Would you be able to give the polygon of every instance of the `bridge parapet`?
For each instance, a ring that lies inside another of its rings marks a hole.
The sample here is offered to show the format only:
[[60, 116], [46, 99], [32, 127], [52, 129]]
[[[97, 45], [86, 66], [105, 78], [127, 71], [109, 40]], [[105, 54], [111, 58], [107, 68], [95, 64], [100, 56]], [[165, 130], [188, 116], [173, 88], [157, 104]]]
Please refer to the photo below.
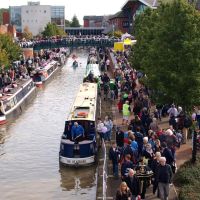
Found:
[[102, 47], [114, 47], [114, 43], [120, 40], [118, 39], [110, 39], [112, 38], [107, 39], [103, 38], [97, 39], [78, 39], [80, 38], [72, 39], [68, 39], [64, 38], [66, 39], [51, 39], [36, 41], [31, 42], [27, 43], [24, 43], [20, 46], [23, 48], [28, 48], [32, 47], [34, 50], [47, 49], [57, 48], [66, 47], [74, 47], [74, 48], [87, 46]]

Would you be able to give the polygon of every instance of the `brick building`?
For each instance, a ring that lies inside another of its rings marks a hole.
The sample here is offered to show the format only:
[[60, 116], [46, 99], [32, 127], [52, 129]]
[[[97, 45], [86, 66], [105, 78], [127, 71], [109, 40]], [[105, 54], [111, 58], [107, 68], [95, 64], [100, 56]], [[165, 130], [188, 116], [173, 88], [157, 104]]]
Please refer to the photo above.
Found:
[[127, 0], [125, 4], [123, 6], [120, 12], [117, 13], [111, 17], [110, 18], [110, 23], [113, 27], [114, 30], [119, 30], [123, 32], [123, 33], [128, 32], [130, 33], [131, 31], [134, 27], [134, 21], [136, 16], [142, 12], [148, 7], [155, 9], [157, 8], [158, 2], [157, 0]]
[[84, 27], [86, 28], [91, 27], [96, 28], [94, 27], [98, 28], [103, 27], [108, 27], [109, 25], [109, 17], [111, 16], [84, 16], [83, 21]]
[[0, 25], [0, 34], [9, 34], [13, 37], [16, 37], [16, 31], [15, 26], [11, 25]]
[[3, 18], [2, 22], [3, 20], [3, 25], [9, 24], [10, 22], [10, 16], [9, 11], [4, 11], [2, 14], [2, 20]]

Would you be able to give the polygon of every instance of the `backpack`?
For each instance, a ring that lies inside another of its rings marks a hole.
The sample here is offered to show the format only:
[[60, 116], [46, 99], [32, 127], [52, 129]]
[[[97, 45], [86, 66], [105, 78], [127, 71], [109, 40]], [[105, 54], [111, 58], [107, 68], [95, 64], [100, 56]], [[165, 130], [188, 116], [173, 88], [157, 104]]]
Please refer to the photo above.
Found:
[[190, 128], [188, 127], [192, 126], [192, 120], [189, 116], [185, 116], [184, 123], [184, 127], [186, 128]]

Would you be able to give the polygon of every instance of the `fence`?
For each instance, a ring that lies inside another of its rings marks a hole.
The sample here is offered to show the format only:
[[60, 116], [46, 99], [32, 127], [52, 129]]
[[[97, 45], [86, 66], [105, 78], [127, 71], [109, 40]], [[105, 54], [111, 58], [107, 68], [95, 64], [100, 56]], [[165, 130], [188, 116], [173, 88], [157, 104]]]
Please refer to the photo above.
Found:
[[107, 155], [106, 146], [104, 140], [102, 142], [102, 146], [103, 162], [103, 172], [102, 176], [103, 188], [102, 192], [103, 194], [102, 193], [103, 200], [106, 200], [107, 182], [107, 178], [108, 176], [107, 171], [108, 173], [107, 166]]

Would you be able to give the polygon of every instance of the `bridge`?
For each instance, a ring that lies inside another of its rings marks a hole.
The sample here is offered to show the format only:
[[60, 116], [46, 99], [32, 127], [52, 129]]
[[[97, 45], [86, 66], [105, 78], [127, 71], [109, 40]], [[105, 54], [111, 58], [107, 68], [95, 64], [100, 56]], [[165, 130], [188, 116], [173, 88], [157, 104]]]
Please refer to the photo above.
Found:
[[48, 49], [66, 47], [74, 48], [81, 47], [91, 47], [89, 46], [98, 47], [114, 47], [114, 43], [118, 41], [119, 41], [119, 39], [111, 38], [100, 38], [93, 37], [95, 38], [70, 38], [54, 39], [38, 40], [40, 41], [24, 42], [19, 45], [23, 48], [33, 48], [34, 51], [37, 51], [43, 49]]
[[102, 35], [104, 32], [106, 28], [102, 27], [65, 27], [65, 32], [69, 35], [81, 35], [79, 34], [84, 35]]

